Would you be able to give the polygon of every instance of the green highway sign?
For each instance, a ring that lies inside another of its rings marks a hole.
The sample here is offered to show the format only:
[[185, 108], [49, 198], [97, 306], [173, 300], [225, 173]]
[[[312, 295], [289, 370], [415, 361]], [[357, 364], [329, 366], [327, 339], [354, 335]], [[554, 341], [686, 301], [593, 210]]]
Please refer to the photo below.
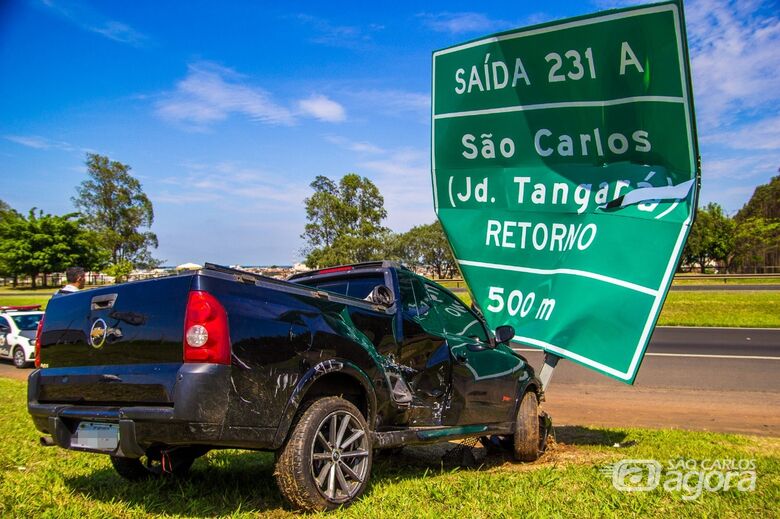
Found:
[[699, 188], [699, 167], [686, 36], [681, 2], [667, 2], [564, 20], [498, 34], [433, 53], [432, 177], [435, 207], [472, 295], [491, 327], [512, 323], [516, 331], [515, 342], [540, 348], [632, 384], [660, 312], [690, 228]]

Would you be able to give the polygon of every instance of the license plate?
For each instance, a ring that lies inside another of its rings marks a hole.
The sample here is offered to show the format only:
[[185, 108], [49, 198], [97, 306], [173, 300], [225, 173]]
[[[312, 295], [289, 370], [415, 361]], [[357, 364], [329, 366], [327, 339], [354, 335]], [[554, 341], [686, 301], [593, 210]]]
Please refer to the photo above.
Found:
[[93, 450], [108, 451], [112, 451], [117, 448], [119, 440], [119, 429], [117, 424], [112, 424], [88, 422], [81, 422], [71, 439], [71, 447]]

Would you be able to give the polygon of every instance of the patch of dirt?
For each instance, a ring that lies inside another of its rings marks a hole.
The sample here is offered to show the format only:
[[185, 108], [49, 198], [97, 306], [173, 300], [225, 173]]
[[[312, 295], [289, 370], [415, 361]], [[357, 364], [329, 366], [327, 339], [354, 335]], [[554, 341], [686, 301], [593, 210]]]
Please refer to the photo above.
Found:
[[551, 439], [544, 454], [537, 461], [530, 463], [522, 463], [513, 461], [511, 453], [504, 454], [502, 463], [491, 468], [497, 470], [523, 472], [564, 465], [596, 465], [608, 462], [614, 459], [617, 454], [586, 449], [581, 446], [558, 442]]
[[[586, 442], [580, 439], [577, 443], [567, 443], [550, 438], [545, 452], [537, 461], [530, 463], [521, 463], [514, 460], [511, 452], [496, 447], [487, 449], [479, 443], [470, 450], [470, 454], [462, 455], [456, 450], [462, 442], [458, 441], [418, 446], [407, 446], [399, 453], [392, 454], [392, 461], [387, 460], [394, 465], [399, 465], [435, 469], [452, 469], [458, 467], [465, 469], [492, 470], [523, 472], [564, 465], [598, 465], [615, 459], [616, 453], [605, 452], [584, 448], [585, 444], [598, 445], [604, 443], [599, 431], [593, 431], [591, 441]], [[381, 456], [376, 462], [382, 463]]]
[[9, 378], [22, 381], [26, 381], [32, 369], [19, 369], [14, 366], [9, 360], [2, 359], [0, 362], [0, 377]]

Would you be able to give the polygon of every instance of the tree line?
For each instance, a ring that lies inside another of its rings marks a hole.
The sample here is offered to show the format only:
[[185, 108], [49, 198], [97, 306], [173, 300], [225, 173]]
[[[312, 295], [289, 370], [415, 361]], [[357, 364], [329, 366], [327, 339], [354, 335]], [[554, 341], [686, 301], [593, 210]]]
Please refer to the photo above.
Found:
[[[381, 224], [388, 214], [384, 207], [384, 200], [376, 186], [368, 179], [355, 174], [347, 174], [338, 182], [319, 175], [310, 185], [315, 192], [305, 200], [307, 223], [302, 237], [307, 243], [302, 251], [307, 267], [314, 268], [384, 259], [398, 260], [413, 268], [423, 269], [440, 278], [449, 278], [457, 274], [456, 264], [440, 222], [416, 226], [404, 233], [395, 233]], [[711, 203], [699, 209], [682, 255], [680, 268], [698, 268], [703, 272], [714, 267], [727, 272], [756, 272], [768, 266], [780, 266], [780, 176], [776, 176], [768, 184], [757, 187], [752, 197], [735, 216], [729, 218], [718, 204]]]
[[156, 234], [148, 230], [155, 219], [152, 203], [145, 194], [139, 181], [131, 175], [129, 166], [95, 153], [89, 153], [86, 158], [87, 178], [77, 186], [72, 201], [77, 211], [62, 215], [53, 215], [35, 207], [23, 214], [0, 200], [0, 276], [13, 278], [15, 285], [19, 277], [30, 276], [33, 288], [37, 287], [37, 277], [43, 274], [43, 285], [47, 285], [47, 273], [62, 272], [69, 266], [81, 266], [88, 270], [100, 270], [121, 280], [135, 268], [154, 268], [162, 262], [153, 258], [151, 250], [158, 245]]
[[370, 179], [352, 173], [344, 175], [338, 182], [324, 176], [317, 176], [310, 186], [315, 192], [304, 200], [306, 211], [307, 223], [301, 236], [306, 244], [302, 251], [308, 268], [316, 268], [378, 260], [397, 260], [410, 267], [424, 269], [439, 278], [453, 277], [457, 272], [454, 259], [440, 223], [421, 224], [403, 233], [395, 233], [381, 223], [387, 216], [382, 195]]
[[[68, 266], [78, 265], [93, 271], [100, 270], [122, 281], [135, 268], [153, 268], [162, 264], [151, 255], [158, 244], [156, 235], [149, 230], [154, 220], [154, 210], [139, 181], [130, 174], [130, 166], [90, 152], [86, 158], [87, 178], [77, 186], [72, 201], [77, 211], [62, 215], [49, 214], [35, 207], [22, 214], [0, 199], [0, 276], [17, 278], [29, 275], [34, 288], [41, 273], [46, 286], [46, 273], [64, 271]], [[399, 261], [412, 268], [425, 270], [439, 278], [455, 277], [458, 270], [447, 239], [439, 222], [417, 225], [406, 232], [396, 233], [382, 225], [387, 216], [383, 196], [370, 179], [350, 172], [337, 181], [318, 175], [311, 184], [314, 193], [304, 200], [307, 222], [302, 235], [305, 245], [302, 251], [307, 267], [315, 268], [385, 259]], [[780, 175], [758, 188], [748, 202], [733, 218], [726, 215], [718, 204], [711, 203], [699, 209], [681, 258], [681, 266], [696, 266], [703, 272], [714, 266], [727, 272], [756, 271], [765, 267], [780, 265]]]
[[780, 176], [776, 176], [767, 184], [758, 186], [751, 198], [733, 217], [726, 215], [720, 205], [711, 203], [699, 209], [682, 256], [682, 264], [692, 267], [697, 267], [703, 274], [709, 268], [715, 267], [724, 272], [759, 272], [768, 267], [780, 267]]

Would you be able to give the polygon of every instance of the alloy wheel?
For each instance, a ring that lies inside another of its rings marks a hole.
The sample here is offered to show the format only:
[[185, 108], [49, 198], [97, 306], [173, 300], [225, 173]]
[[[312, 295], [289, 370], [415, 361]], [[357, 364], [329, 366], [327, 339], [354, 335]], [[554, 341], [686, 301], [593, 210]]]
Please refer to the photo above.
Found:
[[369, 457], [369, 437], [355, 416], [344, 410], [339, 410], [330, 414], [319, 424], [311, 452], [311, 473], [319, 491], [327, 500], [337, 503], [349, 501], [357, 492], [368, 475]]

